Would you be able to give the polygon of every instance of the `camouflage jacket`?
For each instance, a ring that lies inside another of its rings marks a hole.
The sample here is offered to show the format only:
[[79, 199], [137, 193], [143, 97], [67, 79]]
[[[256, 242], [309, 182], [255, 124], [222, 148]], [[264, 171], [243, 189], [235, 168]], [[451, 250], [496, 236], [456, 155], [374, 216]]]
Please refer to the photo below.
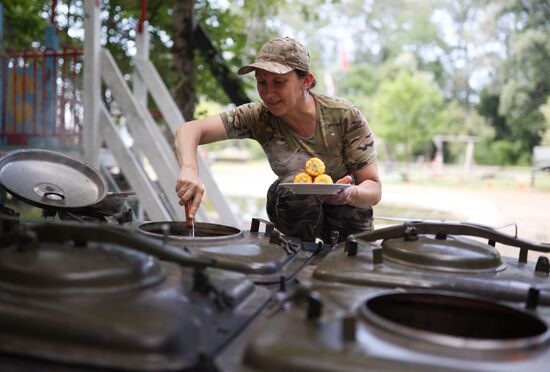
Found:
[[357, 108], [346, 100], [314, 94], [317, 111], [317, 123], [314, 135], [310, 138], [304, 139], [297, 135], [279, 118], [270, 113], [263, 103], [255, 103], [245, 104], [220, 114], [229, 138], [250, 138], [258, 141], [265, 151], [271, 167], [275, 174], [280, 177], [285, 176], [303, 171], [306, 161], [313, 156], [320, 158], [326, 165], [326, 173], [330, 175], [334, 181], [344, 176], [369, 165], [376, 159], [376, 153], [373, 134], [366, 120]]

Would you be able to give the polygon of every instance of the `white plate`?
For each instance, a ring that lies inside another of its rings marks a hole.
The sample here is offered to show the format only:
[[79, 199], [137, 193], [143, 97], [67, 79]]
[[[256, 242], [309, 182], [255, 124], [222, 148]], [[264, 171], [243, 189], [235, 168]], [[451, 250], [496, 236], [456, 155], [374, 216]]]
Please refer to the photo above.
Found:
[[331, 184], [327, 184], [317, 183], [319, 184], [311, 183], [312, 184], [304, 183], [282, 183], [278, 186], [289, 188], [293, 193], [298, 194], [321, 195], [332, 195], [336, 194], [340, 191], [351, 186], [350, 184], [339, 184], [335, 183]]

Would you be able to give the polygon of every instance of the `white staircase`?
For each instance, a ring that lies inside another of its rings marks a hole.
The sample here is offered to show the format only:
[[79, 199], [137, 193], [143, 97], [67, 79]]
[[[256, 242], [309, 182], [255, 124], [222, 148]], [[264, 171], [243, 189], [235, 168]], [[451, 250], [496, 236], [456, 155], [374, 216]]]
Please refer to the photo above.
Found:
[[[111, 54], [107, 49], [99, 47], [99, 38], [91, 38], [97, 41], [85, 45], [85, 64], [97, 62], [98, 66], [85, 68], [85, 94], [88, 98], [85, 102], [85, 136], [84, 157], [92, 163], [97, 162], [97, 146], [102, 140], [112, 154], [124, 176], [135, 193], [149, 219], [154, 220], [183, 220], [184, 211], [175, 192], [176, 179], [180, 169], [174, 152], [159, 126], [152, 117], [146, 105], [148, 91], [154, 100], [173, 136], [178, 126], [184, 124], [185, 120], [154, 66], [147, 58], [148, 35], [146, 29], [143, 34], [138, 35], [137, 46], [144, 46], [135, 59], [134, 93], [128, 86]], [[207, 222], [213, 221], [240, 228], [240, 223], [230, 208], [203, 159], [199, 156], [199, 171], [206, 190], [206, 196], [215, 211], [209, 214], [202, 206], [198, 211], [197, 220]], [[114, 119], [103, 103], [98, 82], [99, 78], [109, 90], [118, 108], [125, 117], [127, 127], [134, 142], [130, 149], [126, 146]], [[86, 30], [97, 30], [99, 8], [94, 0], [86, 0], [87, 23]], [[157, 177], [152, 177], [144, 168], [143, 157], [147, 159]]]

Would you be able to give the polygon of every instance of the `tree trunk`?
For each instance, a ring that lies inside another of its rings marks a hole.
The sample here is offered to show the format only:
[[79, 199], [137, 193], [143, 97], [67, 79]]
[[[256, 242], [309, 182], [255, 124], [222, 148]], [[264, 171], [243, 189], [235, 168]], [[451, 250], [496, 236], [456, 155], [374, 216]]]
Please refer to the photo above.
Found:
[[195, 73], [194, 48], [192, 40], [193, 29], [195, 20], [194, 13], [195, 0], [174, 0], [172, 25], [173, 29], [172, 65], [178, 81], [174, 89], [174, 94], [176, 102], [186, 120], [192, 120], [196, 103], [195, 82]]

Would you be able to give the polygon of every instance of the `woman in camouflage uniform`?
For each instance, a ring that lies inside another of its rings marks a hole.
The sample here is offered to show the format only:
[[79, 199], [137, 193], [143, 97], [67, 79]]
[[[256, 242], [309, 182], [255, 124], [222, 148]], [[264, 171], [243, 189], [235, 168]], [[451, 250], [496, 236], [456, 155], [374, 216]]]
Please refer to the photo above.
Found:
[[[381, 200], [381, 184], [378, 174], [373, 134], [366, 120], [357, 108], [345, 100], [316, 94], [311, 91], [315, 84], [315, 77], [311, 71], [309, 54], [301, 44], [290, 38], [275, 38], [263, 45], [257, 55], [255, 62], [239, 69], [238, 73], [242, 75], [254, 71], [261, 103], [250, 103], [205, 119], [188, 122], [178, 128], [175, 143], [181, 170], [177, 180], [176, 191], [182, 205], [191, 202], [190, 217], [194, 217], [205, 190], [199, 177], [196, 155], [198, 145], [231, 138], [252, 138], [259, 142], [266, 154], [273, 172], [279, 177], [268, 190], [266, 208], [270, 219], [282, 233], [309, 241], [318, 237], [326, 240], [333, 230], [339, 231], [341, 241], [349, 234], [372, 229], [372, 206]], [[296, 173], [303, 171], [304, 164], [310, 157], [318, 157], [326, 164], [326, 172], [339, 183], [354, 184], [335, 195], [326, 196], [298, 195], [278, 185], [284, 182], [291, 182]]]

